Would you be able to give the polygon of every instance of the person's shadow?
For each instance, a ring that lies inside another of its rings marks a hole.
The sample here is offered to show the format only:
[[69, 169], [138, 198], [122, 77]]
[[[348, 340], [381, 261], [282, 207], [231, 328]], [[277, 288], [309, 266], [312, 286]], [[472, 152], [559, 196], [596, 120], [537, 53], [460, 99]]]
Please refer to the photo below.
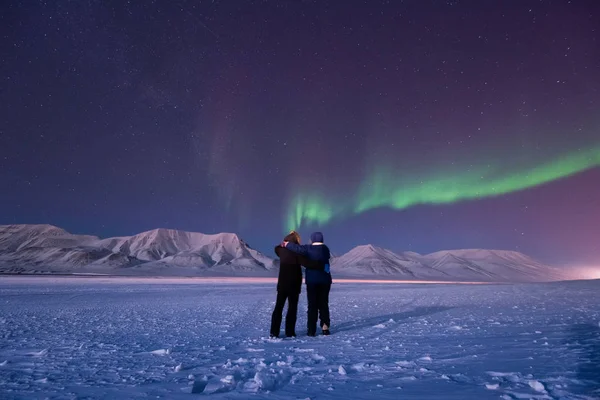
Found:
[[335, 331], [340, 332], [358, 330], [365, 328], [372, 327], [379, 324], [385, 324], [391, 319], [396, 323], [408, 320], [408, 319], [420, 317], [446, 311], [455, 307], [439, 306], [427, 306], [423, 307], [418, 307], [412, 310], [396, 313], [375, 316], [342, 323], [336, 326]]
[[596, 324], [576, 324], [571, 327], [570, 332], [569, 346], [571, 350], [577, 352], [579, 359], [576, 373], [577, 379], [581, 381], [584, 388], [585, 394], [588, 394], [600, 397], [600, 326]]

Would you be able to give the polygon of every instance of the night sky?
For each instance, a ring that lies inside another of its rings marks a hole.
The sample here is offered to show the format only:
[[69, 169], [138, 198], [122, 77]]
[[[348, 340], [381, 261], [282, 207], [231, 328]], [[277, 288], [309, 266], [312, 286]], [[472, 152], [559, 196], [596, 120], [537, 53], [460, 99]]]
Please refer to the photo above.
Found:
[[5, 1], [0, 6], [0, 223], [50, 223], [74, 232], [106, 236], [128, 235], [160, 227], [211, 233], [235, 232], [254, 247], [272, 256], [272, 248], [290, 228], [297, 228], [306, 240], [312, 230], [322, 230], [333, 252], [340, 254], [359, 244], [371, 243], [394, 251], [409, 250], [423, 253], [452, 248], [491, 248], [521, 251], [551, 264], [600, 264], [600, 2], [596, 0], [310, 1], [292, 0], [270, 1]]

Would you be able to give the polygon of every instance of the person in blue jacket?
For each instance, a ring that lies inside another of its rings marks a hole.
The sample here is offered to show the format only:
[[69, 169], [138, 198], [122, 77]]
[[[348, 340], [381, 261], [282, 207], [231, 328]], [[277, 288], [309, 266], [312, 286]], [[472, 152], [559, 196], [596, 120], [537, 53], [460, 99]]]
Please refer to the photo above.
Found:
[[332, 282], [329, 263], [330, 257], [330, 250], [324, 243], [322, 232], [315, 232], [311, 234], [311, 244], [303, 245], [284, 241], [281, 245], [294, 252], [306, 256], [309, 260], [319, 261], [325, 264], [325, 270], [311, 269], [307, 269], [305, 277], [308, 305], [308, 315], [307, 332], [308, 336], [315, 336], [317, 327], [317, 319], [320, 319], [320, 324], [323, 335], [330, 335], [329, 294]]

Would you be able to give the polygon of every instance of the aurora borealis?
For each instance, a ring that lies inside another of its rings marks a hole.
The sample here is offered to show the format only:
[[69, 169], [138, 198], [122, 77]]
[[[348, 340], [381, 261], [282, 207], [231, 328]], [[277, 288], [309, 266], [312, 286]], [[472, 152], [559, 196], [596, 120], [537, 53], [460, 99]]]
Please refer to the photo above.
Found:
[[539, 165], [535, 165], [512, 171], [504, 165], [489, 165], [472, 168], [467, 172], [453, 172], [425, 178], [419, 182], [405, 181], [394, 174], [392, 170], [381, 170], [368, 177], [358, 191], [354, 202], [344, 205], [343, 201], [330, 201], [317, 195], [299, 196], [293, 202], [288, 221], [288, 229], [295, 229], [306, 223], [325, 224], [337, 215], [338, 216], [361, 213], [379, 207], [387, 207], [398, 210], [421, 204], [450, 204], [460, 201], [505, 195], [520, 190], [531, 188], [593, 168], [600, 166], [600, 145], [555, 158]]
[[52, 223], [73, 232], [107, 236], [127, 235], [160, 227], [209, 233], [234, 231], [255, 248], [271, 255], [272, 247], [290, 229], [298, 229], [305, 239], [312, 230], [322, 230], [333, 252], [339, 254], [367, 242], [396, 251], [430, 252], [454, 248], [494, 248], [520, 251], [549, 263], [600, 266], [600, 112], [600, 4], [593, 0], [567, 2], [534, 0], [486, 2], [476, 0], [422, 1], [288, 1], [24, 2], [10, 0], [0, 5], [2, 62], [0, 72], [0, 223]]

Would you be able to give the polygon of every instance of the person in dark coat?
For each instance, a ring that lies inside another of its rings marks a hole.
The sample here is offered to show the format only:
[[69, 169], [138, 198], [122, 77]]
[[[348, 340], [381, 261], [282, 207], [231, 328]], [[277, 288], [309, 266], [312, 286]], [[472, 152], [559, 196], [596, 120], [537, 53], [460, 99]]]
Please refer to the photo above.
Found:
[[[306, 257], [293, 252], [281, 246], [277, 246], [274, 251], [280, 259], [280, 266], [277, 285], [277, 298], [275, 308], [272, 315], [270, 333], [270, 337], [279, 337], [283, 308], [287, 299], [288, 305], [285, 327], [285, 333], [287, 337], [292, 337], [296, 336], [295, 329], [299, 296], [301, 292], [302, 280], [302, 273], [301, 266], [305, 266], [307, 271], [321, 271], [325, 268], [325, 264], [319, 261], [313, 261]], [[300, 237], [297, 232], [293, 231], [285, 237], [284, 241], [295, 244], [300, 244]]]
[[320, 324], [323, 335], [330, 335], [329, 293], [331, 288], [332, 280], [329, 263], [330, 257], [330, 250], [323, 242], [323, 234], [320, 232], [315, 232], [311, 234], [311, 245], [301, 245], [290, 241], [282, 243], [284, 247], [300, 255], [305, 256], [314, 261], [319, 261], [325, 265], [325, 268], [321, 270], [315, 269], [307, 270], [305, 279], [307, 292], [308, 306], [308, 313], [307, 332], [308, 336], [316, 336], [316, 331], [317, 319], [320, 319]]

